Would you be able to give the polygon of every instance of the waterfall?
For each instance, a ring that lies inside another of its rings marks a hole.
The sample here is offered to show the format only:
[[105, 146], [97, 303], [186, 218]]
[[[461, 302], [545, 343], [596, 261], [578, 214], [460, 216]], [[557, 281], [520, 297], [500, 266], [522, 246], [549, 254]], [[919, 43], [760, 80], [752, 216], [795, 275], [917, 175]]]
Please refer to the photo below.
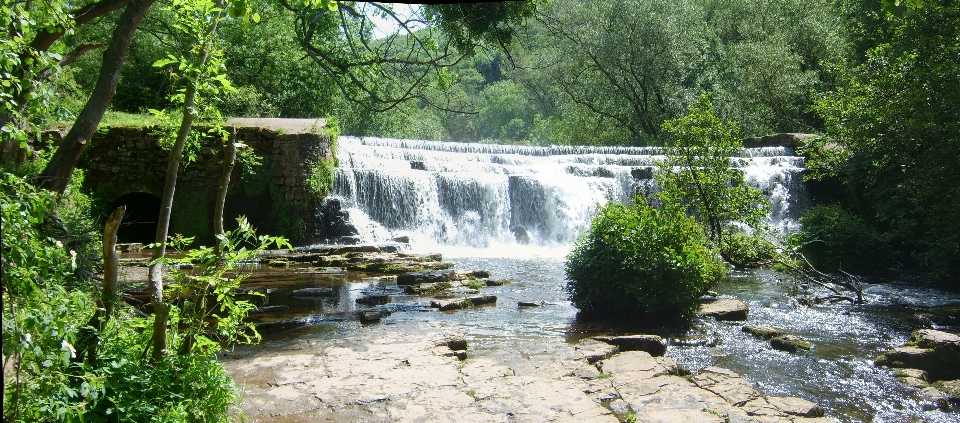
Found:
[[[339, 162], [331, 195], [347, 213], [362, 242], [382, 242], [399, 235], [415, 240], [429, 240], [442, 245], [484, 248], [500, 245], [526, 244], [544, 247], [561, 247], [570, 245], [588, 225], [598, 205], [609, 201], [628, 202], [639, 192], [648, 195], [656, 192], [653, 177], [656, 161], [663, 158], [661, 149], [656, 147], [524, 146], [392, 139], [343, 136], [338, 141]], [[744, 149], [742, 169], [748, 182], [767, 196], [771, 204], [770, 224], [782, 231], [794, 230], [799, 212], [807, 206], [807, 195], [801, 180], [803, 161], [789, 146]]]

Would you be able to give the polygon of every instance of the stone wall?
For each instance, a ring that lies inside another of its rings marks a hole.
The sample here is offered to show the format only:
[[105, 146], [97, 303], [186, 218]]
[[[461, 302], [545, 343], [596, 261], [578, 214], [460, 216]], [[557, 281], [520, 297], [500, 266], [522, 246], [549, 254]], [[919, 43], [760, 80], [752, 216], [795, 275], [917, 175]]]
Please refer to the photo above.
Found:
[[[326, 192], [311, 192], [306, 181], [316, 172], [331, 168], [334, 158], [330, 137], [322, 129], [306, 133], [287, 133], [259, 127], [237, 127], [237, 141], [249, 146], [260, 159], [261, 165], [247, 168], [238, 163], [233, 170], [224, 219], [229, 228], [237, 215], [246, 214], [259, 232], [285, 236], [295, 241], [314, 236], [313, 207]], [[84, 185], [104, 203], [113, 206], [126, 195], [139, 192], [162, 197], [169, 153], [160, 147], [161, 137], [154, 134], [152, 128], [115, 127], [97, 132], [84, 152], [77, 167], [87, 170]], [[170, 232], [197, 237], [202, 241], [212, 240], [212, 214], [223, 166], [225, 137], [206, 135], [202, 139], [194, 162], [180, 166]], [[206, 128], [194, 128], [206, 134]]]

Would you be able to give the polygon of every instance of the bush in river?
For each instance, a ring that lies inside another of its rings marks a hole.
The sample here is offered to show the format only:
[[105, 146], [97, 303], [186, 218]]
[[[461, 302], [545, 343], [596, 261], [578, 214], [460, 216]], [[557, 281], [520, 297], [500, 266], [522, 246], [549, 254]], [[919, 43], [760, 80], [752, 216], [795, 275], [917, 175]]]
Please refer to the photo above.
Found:
[[613, 203], [600, 207], [588, 231], [578, 240], [565, 265], [568, 295], [576, 307], [585, 313], [612, 315], [668, 313], [673, 314], [690, 314], [696, 311], [699, 298], [712, 284], [726, 273], [727, 269], [709, 243], [702, 227], [692, 218], [680, 213], [665, 212], [649, 206], [638, 200], [636, 204], [628, 205]]

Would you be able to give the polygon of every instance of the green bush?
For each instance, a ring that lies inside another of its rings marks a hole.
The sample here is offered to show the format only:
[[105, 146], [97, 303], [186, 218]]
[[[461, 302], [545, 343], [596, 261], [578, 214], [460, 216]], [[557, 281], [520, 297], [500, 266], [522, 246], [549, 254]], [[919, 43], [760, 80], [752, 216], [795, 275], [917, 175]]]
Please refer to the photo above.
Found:
[[893, 260], [888, 236], [879, 232], [857, 216], [835, 205], [819, 205], [811, 208], [800, 219], [802, 230], [792, 237], [792, 242], [813, 265], [824, 271], [842, 270], [855, 273], [866, 274], [874, 273], [891, 265]]
[[683, 315], [692, 313], [697, 309], [698, 298], [728, 270], [711, 247], [702, 227], [692, 218], [679, 213], [668, 213], [648, 206], [639, 201], [636, 205], [609, 204], [601, 207], [593, 220], [589, 229], [578, 241], [566, 261], [567, 292], [574, 305], [582, 311], [590, 314], [613, 315], [666, 313]]
[[722, 239], [721, 250], [722, 254], [730, 263], [739, 268], [758, 268], [772, 261], [778, 255], [777, 250], [775, 245], [761, 236], [740, 231], [726, 233]]

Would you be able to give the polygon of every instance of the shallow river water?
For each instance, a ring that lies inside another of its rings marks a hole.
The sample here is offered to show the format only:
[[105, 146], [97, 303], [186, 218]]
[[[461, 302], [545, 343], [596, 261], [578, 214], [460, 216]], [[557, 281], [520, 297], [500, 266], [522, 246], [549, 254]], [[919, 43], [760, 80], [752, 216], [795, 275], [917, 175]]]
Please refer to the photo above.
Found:
[[[912, 330], [931, 325], [916, 314], [922, 307], [960, 302], [960, 295], [897, 284], [867, 285], [865, 292], [869, 304], [858, 306], [843, 304], [808, 307], [799, 304], [791, 295], [797, 288], [786, 276], [770, 271], [736, 272], [716, 289], [722, 296], [740, 299], [751, 308], [747, 322], [717, 322], [710, 319], [696, 319], [688, 330], [628, 327], [614, 324], [580, 321], [575, 308], [565, 299], [562, 251], [547, 250], [525, 255], [516, 250], [502, 253], [514, 257], [501, 257], [493, 250], [455, 250], [444, 258], [459, 270], [488, 269], [497, 278], [510, 278], [518, 281], [499, 287], [484, 287], [481, 293], [498, 296], [498, 304], [453, 312], [439, 312], [428, 307], [429, 298], [401, 295], [390, 278], [378, 278], [351, 273], [344, 276], [301, 275], [294, 269], [279, 272], [263, 269], [247, 282], [272, 288], [271, 305], [290, 305], [290, 311], [257, 318], [270, 320], [308, 316], [308, 326], [264, 334], [267, 349], [271, 341], [299, 337], [335, 337], [364, 327], [358, 322], [330, 320], [329, 313], [360, 308], [354, 301], [366, 292], [383, 291], [395, 294], [387, 307], [396, 311], [377, 324], [387, 325], [414, 320], [441, 321], [462, 331], [472, 344], [470, 355], [481, 356], [503, 349], [522, 349], [525, 343], [551, 338], [573, 343], [583, 338], [600, 334], [657, 333], [669, 339], [668, 355], [694, 372], [712, 364], [735, 371], [769, 395], [798, 396], [824, 406], [828, 416], [843, 422], [908, 422], [913, 421], [960, 422], [960, 413], [922, 409], [920, 399], [896, 380], [890, 370], [875, 368], [871, 360], [883, 350], [904, 344]], [[816, 346], [806, 353], [788, 353], [772, 349], [767, 342], [742, 332], [743, 325], [772, 325], [810, 341]], [[306, 299], [290, 297], [291, 290], [307, 286], [339, 286], [334, 298]], [[517, 301], [545, 302], [541, 307], [517, 307]]]

